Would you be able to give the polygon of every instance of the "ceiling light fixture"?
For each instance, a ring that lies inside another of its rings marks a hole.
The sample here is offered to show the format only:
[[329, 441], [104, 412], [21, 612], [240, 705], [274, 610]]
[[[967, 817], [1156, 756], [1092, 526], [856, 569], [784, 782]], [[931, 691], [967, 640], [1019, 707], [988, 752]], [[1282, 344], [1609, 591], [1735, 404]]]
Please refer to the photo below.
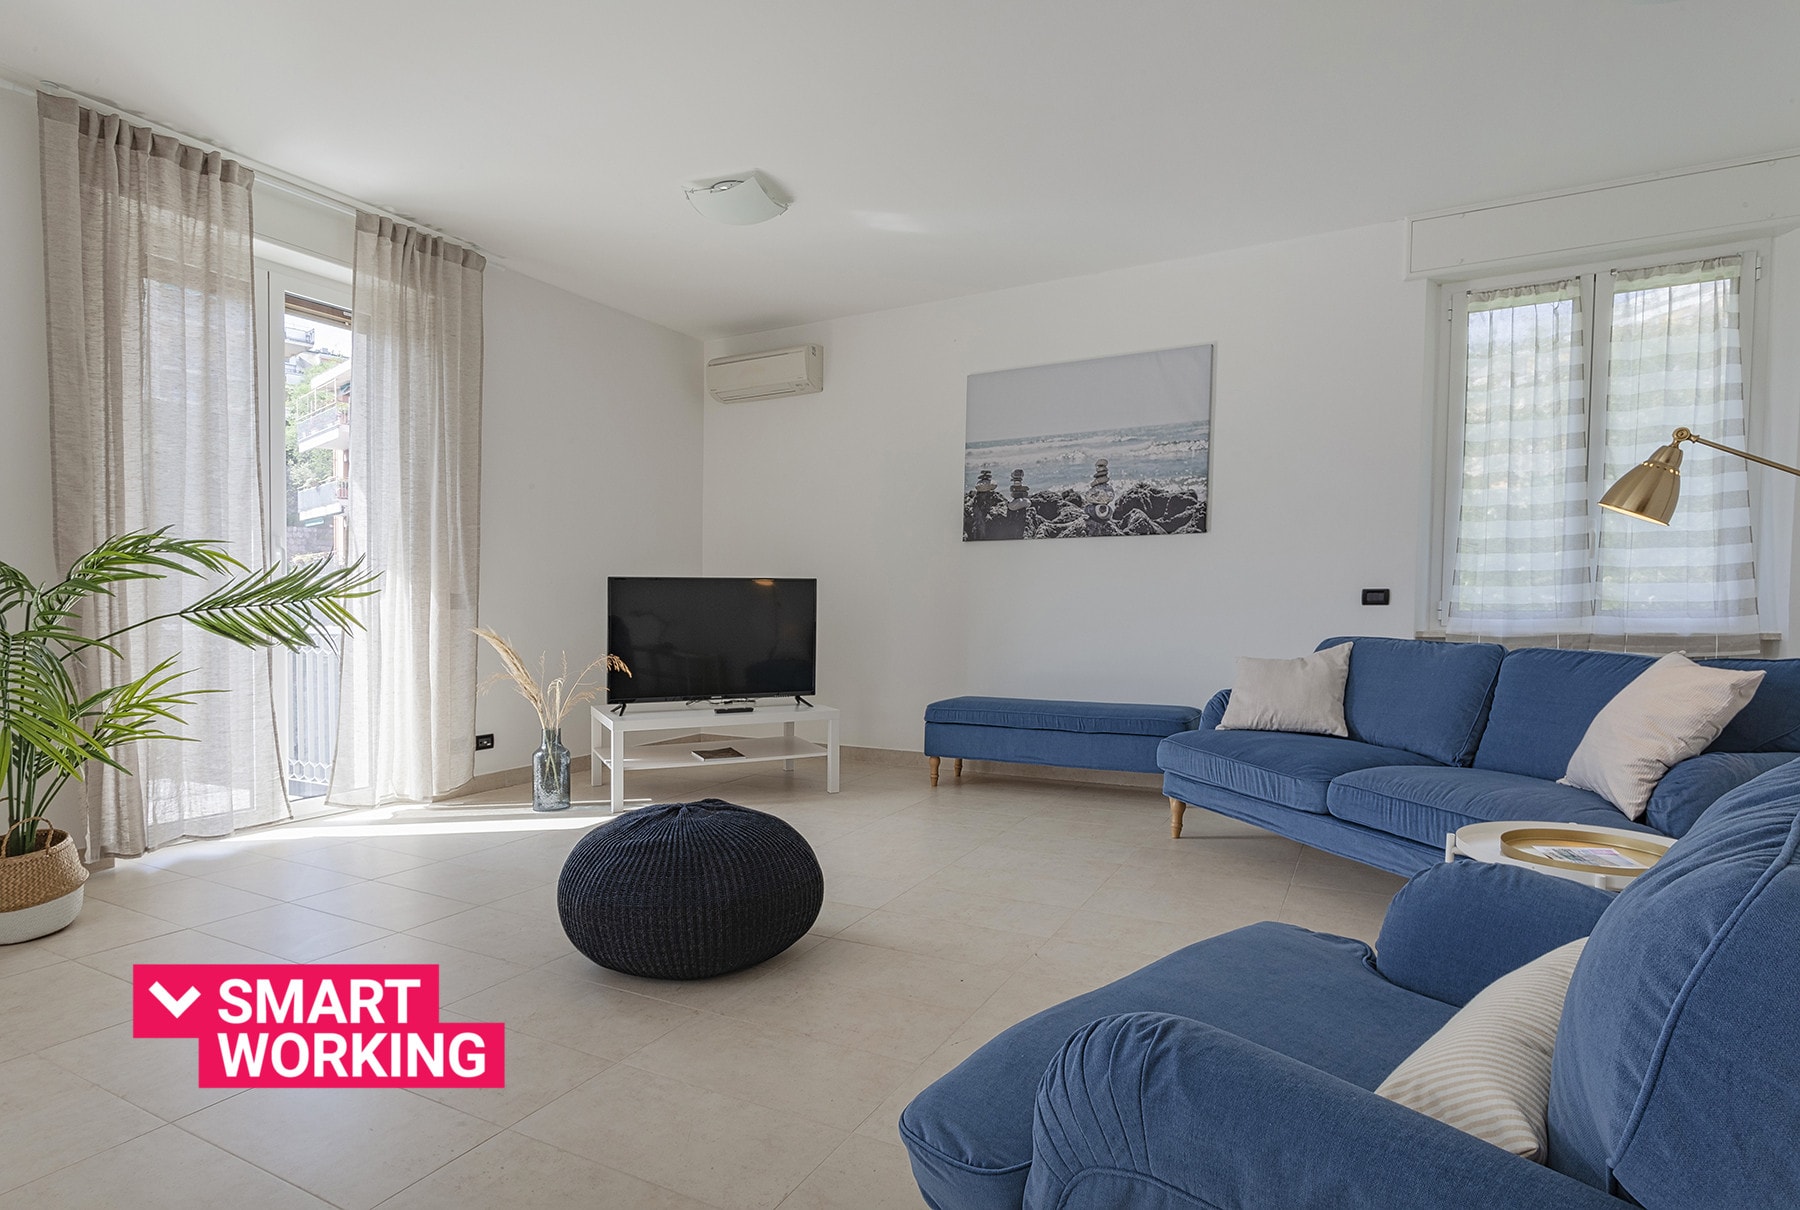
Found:
[[731, 225], [752, 225], [783, 214], [790, 204], [773, 197], [758, 172], [754, 170], [739, 175], [692, 183], [683, 188], [689, 202], [698, 213], [714, 221]]

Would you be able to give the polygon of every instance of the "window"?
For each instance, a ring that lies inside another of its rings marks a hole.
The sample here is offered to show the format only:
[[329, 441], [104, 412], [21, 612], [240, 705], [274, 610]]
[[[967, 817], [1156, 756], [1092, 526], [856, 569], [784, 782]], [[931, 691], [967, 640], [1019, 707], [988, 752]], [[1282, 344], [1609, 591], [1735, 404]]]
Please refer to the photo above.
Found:
[[[349, 416], [353, 392], [348, 272], [341, 282], [264, 261], [259, 264], [258, 306], [265, 359], [262, 366], [268, 464], [275, 469], [267, 485], [270, 551], [292, 567], [320, 561], [342, 566], [349, 558], [345, 506], [349, 458]], [[326, 793], [334, 757], [339, 708], [339, 655], [333, 645], [276, 653], [276, 708], [288, 793], [302, 812], [315, 808], [303, 803]]]
[[1451, 303], [1450, 432], [1440, 621], [1450, 637], [1649, 651], [1683, 648], [1721, 654], [1758, 652], [1760, 637], [1748, 465], [1743, 460], [1696, 445], [1684, 447], [1680, 508], [1667, 528], [1600, 510], [1596, 502], [1610, 483], [1685, 426], [1704, 436], [1742, 447], [1747, 427], [1745, 332], [1748, 295], [1758, 262], [1753, 253], [1676, 262], [1600, 268], [1518, 284], [1457, 287]]
[[[283, 485], [285, 558], [293, 567], [320, 560], [342, 567], [349, 561], [345, 511], [349, 462], [349, 415], [352, 387], [350, 316], [348, 309], [291, 292], [282, 297], [285, 477]], [[336, 645], [323, 645], [286, 653], [287, 693], [284, 731], [289, 792], [295, 799], [322, 796], [328, 789], [338, 722], [339, 659]]]

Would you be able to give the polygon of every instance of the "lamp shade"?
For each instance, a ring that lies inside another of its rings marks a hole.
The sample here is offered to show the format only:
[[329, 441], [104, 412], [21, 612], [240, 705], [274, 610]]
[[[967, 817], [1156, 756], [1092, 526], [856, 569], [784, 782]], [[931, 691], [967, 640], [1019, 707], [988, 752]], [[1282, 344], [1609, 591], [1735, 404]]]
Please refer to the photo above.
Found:
[[707, 218], [727, 225], [750, 225], [780, 216], [787, 208], [787, 203], [772, 197], [759, 175], [753, 171], [742, 176], [698, 183], [686, 187], [684, 193], [695, 210]]
[[1668, 525], [1678, 502], [1682, 453], [1677, 442], [1658, 447], [1650, 457], [1624, 474], [1599, 501], [1600, 507], [1661, 525]]

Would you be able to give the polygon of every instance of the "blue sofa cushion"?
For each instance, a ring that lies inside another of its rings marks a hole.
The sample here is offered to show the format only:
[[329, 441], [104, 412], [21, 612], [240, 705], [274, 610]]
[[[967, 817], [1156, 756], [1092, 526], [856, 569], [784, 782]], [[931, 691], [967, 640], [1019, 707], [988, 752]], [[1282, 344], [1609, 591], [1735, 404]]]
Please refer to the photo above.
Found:
[[1474, 761], [1476, 767], [1555, 781], [1566, 773], [1568, 762], [1595, 715], [1625, 686], [1651, 663], [1648, 658], [1604, 652], [1522, 648], [1509, 654], [1502, 665], [1486, 729]]
[[1764, 671], [1765, 678], [1750, 702], [1728, 724], [1708, 751], [1755, 753], [1780, 752], [1800, 752], [1800, 660], [1722, 659], [1699, 659], [1699, 663], [1712, 667]]
[[997, 697], [962, 696], [931, 703], [924, 714], [926, 723], [949, 723], [1034, 730], [1157, 736], [1161, 737], [1194, 728], [1200, 722], [1201, 709], [1189, 706], [1050, 700]]
[[1369, 1090], [1454, 1014], [1452, 1006], [1400, 989], [1376, 973], [1369, 948], [1363, 943], [1265, 922], [1190, 945], [1112, 984], [1056, 1006], [1009, 1028], [911, 1101], [901, 1116], [900, 1127], [921, 1191], [938, 1210], [1018, 1209], [1031, 1162], [1034, 1101], [1050, 1062], [1070, 1036], [1089, 1022], [1123, 1012], [1165, 1012], [1208, 1024]]
[[1157, 773], [1156, 755], [1161, 736], [1023, 729], [949, 723], [927, 722], [924, 729], [924, 754], [932, 756], [1150, 773]]
[[[1474, 760], [1474, 766], [1554, 780], [1563, 776], [1573, 753], [1596, 714], [1616, 693], [1654, 662], [1650, 657], [1609, 652], [1544, 649], [1525, 649], [1509, 652], [1503, 660], [1487, 724]], [[1709, 659], [1697, 661], [1706, 666], [1765, 671], [1765, 679], [1748, 705], [1726, 727], [1708, 752], [1800, 751], [1800, 660]]]
[[1328, 810], [1334, 817], [1427, 844], [1443, 845], [1447, 834], [1473, 823], [1513, 820], [1548, 820], [1590, 826], [1617, 827], [1650, 832], [1654, 829], [1632, 821], [1596, 793], [1530, 777], [1482, 769], [1389, 767], [1365, 769], [1345, 774], [1332, 783], [1327, 794]]
[[1794, 861], [1800, 841], [1800, 761], [1759, 777], [1714, 804], [1658, 864], [1623, 890], [1597, 923], [1571, 982], [1553, 1059], [1549, 1121], [1551, 1166], [1590, 1183], [1623, 1190], [1649, 1207], [1794, 1205], [1800, 1198], [1800, 1149], [1794, 1146], [1795, 1123], [1800, 1121], [1800, 986], [1800, 872]]
[[1731, 790], [1796, 758], [1792, 752], [1709, 752], [1683, 761], [1671, 768], [1658, 784], [1650, 800], [1642, 821], [1659, 832], [1676, 837], [1684, 836], [1705, 810]]
[[1487, 715], [1490, 699], [1506, 650], [1497, 644], [1432, 642], [1386, 638], [1335, 637], [1318, 644], [1321, 649], [1352, 641], [1351, 667], [1345, 697], [1345, 715], [1350, 737], [1368, 744], [1411, 751], [1448, 765], [1467, 765], [1474, 757]]
[[1375, 746], [1350, 739], [1282, 732], [1199, 730], [1170, 736], [1158, 747], [1157, 760], [1164, 772], [1179, 774], [1196, 781], [1269, 802], [1317, 814], [1326, 814], [1327, 790], [1333, 779], [1354, 770], [1393, 765], [1435, 765], [1429, 758], [1409, 751]]
[[1210, 1026], [1167, 1014], [1139, 1013], [1110, 1017], [1080, 1028], [1051, 1063], [1039, 1091], [1025, 1205], [1039, 1210], [1628, 1210], [1627, 1203], [1384, 1098]]
[[1461, 1007], [1496, 979], [1575, 939], [1588, 936], [1614, 897], [1606, 891], [1513, 865], [1462, 860], [1436, 863], [1412, 877], [1389, 904], [1377, 942], [1378, 966], [1383, 976], [1402, 987]]

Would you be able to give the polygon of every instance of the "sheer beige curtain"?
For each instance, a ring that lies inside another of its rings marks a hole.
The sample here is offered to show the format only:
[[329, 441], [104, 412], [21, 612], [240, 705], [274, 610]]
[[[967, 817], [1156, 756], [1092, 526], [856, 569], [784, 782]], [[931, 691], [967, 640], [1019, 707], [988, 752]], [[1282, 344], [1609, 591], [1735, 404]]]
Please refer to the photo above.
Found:
[[455, 789], [472, 777], [476, 682], [476, 596], [478, 580], [483, 258], [465, 247], [364, 212], [357, 218], [351, 346], [358, 395], [351, 409], [348, 520], [351, 550], [382, 576], [379, 592], [362, 603], [366, 629], [346, 638], [336, 757], [329, 798], [358, 806], [401, 800], [423, 801]]
[[[251, 249], [251, 173], [237, 164], [65, 99], [39, 94], [49, 353], [55, 552], [62, 567], [109, 535], [167, 526], [182, 537], [221, 539], [247, 565], [265, 561]], [[96, 657], [83, 671], [87, 690], [140, 675], [161, 658], [180, 650], [193, 687], [230, 691], [200, 696], [186, 712], [188, 742], [142, 745], [121, 754], [134, 777], [92, 766], [84, 785], [90, 854], [134, 855], [183, 836], [214, 836], [288, 817], [272, 706], [271, 657], [169, 622], [133, 631], [118, 642], [119, 658]], [[83, 623], [102, 633], [185, 604], [194, 585], [149, 581], [123, 585]]]

